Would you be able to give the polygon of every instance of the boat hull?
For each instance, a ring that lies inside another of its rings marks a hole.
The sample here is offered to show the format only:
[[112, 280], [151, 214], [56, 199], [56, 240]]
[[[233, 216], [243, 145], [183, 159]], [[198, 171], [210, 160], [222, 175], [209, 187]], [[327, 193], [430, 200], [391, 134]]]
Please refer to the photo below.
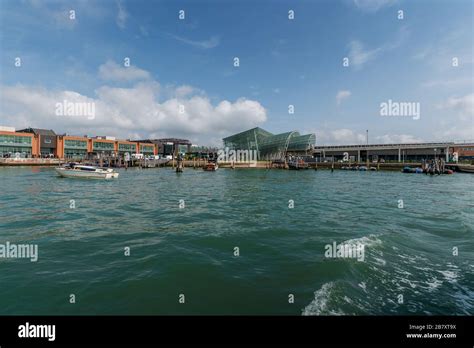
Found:
[[70, 178], [96, 179], [109, 179], [118, 178], [118, 173], [113, 172], [109, 171], [101, 172], [93, 172], [74, 170], [67, 169], [61, 168], [55, 168], [56, 171], [60, 176]]
[[474, 168], [471, 166], [467, 167], [463, 166], [459, 166], [458, 169], [461, 172], [465, 173], [469, 173], [474, 174]]
[[217, 171], [218, 169], [218, 165], [213, 163], [212, 164], [208, 164], [204, 167], [203, 168], [204, 171]]

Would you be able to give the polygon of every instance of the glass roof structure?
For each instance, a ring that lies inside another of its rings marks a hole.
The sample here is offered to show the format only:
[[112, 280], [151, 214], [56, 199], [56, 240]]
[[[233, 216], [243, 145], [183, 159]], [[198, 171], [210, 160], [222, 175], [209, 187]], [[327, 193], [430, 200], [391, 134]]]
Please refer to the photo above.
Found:
[[316, 141], [315, 134], [300, 135], [297, 131], [288, 132], [275, 135], [261, 128], [257, 127], [228, 137], [223, 139], [224, 147], [233, 150], [257, 150], [257, 155], [259, 160], [265, 160], [284, 159], [287, 154], [304, 154], [313, 149]]

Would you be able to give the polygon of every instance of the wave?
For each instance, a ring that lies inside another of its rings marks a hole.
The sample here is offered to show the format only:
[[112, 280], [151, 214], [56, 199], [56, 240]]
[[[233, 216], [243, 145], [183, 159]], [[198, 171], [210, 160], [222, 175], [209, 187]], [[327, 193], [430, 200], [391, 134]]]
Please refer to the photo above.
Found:
[[382, 245], [382, 241], [379, 239], [377, 235], [371, 234], [370, 235], [352, 239], [344, 241], [343, 244], [363, 244], [364, 246], [365, 247], [378, 245]]
[[339, 311], [329, 310], [329, 302], [332, 294], [335, 288], [335, 282], [329, 282], [324, 284], [319, 290], [315, 291], [313, 301], [302, 310], [302, 316], [323, 315], [344, 315], [344, 313]]

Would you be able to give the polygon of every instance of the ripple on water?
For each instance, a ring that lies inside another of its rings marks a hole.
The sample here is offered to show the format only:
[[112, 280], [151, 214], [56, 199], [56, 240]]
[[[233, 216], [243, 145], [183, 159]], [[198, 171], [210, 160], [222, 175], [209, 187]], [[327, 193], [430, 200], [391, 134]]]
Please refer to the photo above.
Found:
[[[197, 301], [190, 301], [185, 314], [282, 314], [324, 315], [379, 314], [472, 314], [474, 310], [474, 221], [472, 214], [473, 176], [459, 175], [435, 177], [413, 176], [387, 172], [299, 171], [222, 170], [212, 173], [190, 169], [178, 176], [170, 169], [120, 171], [119, 180], [107, 182], [59, 179], [51, 168], [0, 168], [0, 241], [39, 243], [39, 261], [3, 260], [0, 266], [0, 306], [5, 314], [75, 314], [62, 305], [64, 295], [74, 288], [89, 305], [81, 309], [81, 314], [173, 314], [182, 309], [173, 306], [177, 291], [187, 289]], [[352, 259], [329, 259], [324, 257], [325, 245], [333, 243], [362, 243], [366, 255], [363, 262]], [[302, 303], [297, 306], [282, 306], [281, 295], [291, 291]], [[404, 199], [404, 209], [398, 209], [398, 199]], [[234, 247], [240, 247], [240, 257], [234, 257]], [[131, 256], [124, 256], [125, 246], [130, 247]], [[179, 209], [179, 200], [185, 200], [185, 209]], [[459, 249], [459, 256], [453, 256], [453, 246]], [[75, 200], [76, 209], [70, 209], [70, 200]], [[288, 209], [289, 200], [294, 200], [294, 209]], [[433, 193], [443, 201], [433, 200]]]

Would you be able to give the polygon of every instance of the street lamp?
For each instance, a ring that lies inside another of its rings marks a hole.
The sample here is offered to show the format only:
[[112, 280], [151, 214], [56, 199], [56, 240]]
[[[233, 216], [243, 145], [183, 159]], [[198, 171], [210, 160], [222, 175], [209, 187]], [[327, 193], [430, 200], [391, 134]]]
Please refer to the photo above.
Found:
[[369, 170], [369, 156], [368, 141], [368, 128], [366, 131], [366, 146], [367, 144], [366, 153], [366, 157], [367, 167]]

